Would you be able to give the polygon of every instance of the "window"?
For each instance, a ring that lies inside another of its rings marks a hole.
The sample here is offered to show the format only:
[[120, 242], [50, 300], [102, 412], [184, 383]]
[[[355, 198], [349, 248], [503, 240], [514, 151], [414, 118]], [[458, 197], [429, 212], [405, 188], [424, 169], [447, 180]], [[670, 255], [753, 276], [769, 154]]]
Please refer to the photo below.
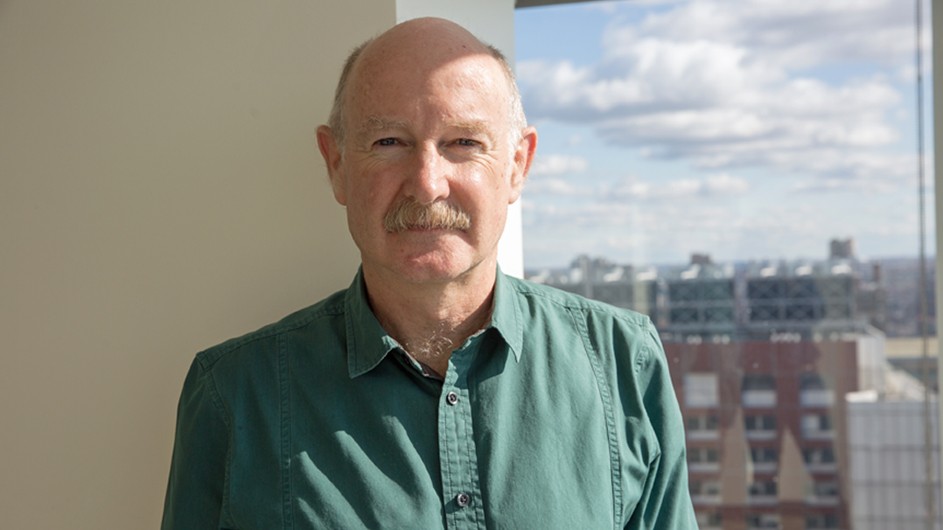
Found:
[[721, 513], [715, 510], [702, 510], [704, 509], [696, 511], [696, 516], [698, 524], [701, 530], [705, 530], [722, 527], [723, 519]]
[[776, 496], [777, 492], [777, 483], [773, 481], [760, 481], [751, 483], [748, 487], [748, 494], [752, 497], [765, 497]]
[[807, 407], [831, 407], [834, 403], [834, 393], [820, 373], [812, 372], [801, 374], [799, 379], [800, 397], [800, 405]]
[[719, 426], [718, 417], [714, 414], [697, 414], [688, 417], [686, 423], [686, 433], [688, 438], [694, 440], [713, 440], [719, 438], [718, 424]]
[[778, 452], [775, 448], [769, 447], [752, 447], [750, 451], [751, 460], [756, 464], [761, 463], [765, 464], [778, 462]]
[[690, 462], [699, 463], [714, 463], [718, 462], [718, 453], [716, 449], [710, 448], [693, 448], [688, 452]]
[[684, 382], [684, 393], [686, 405], [692, 407], [715, 407], [718, 403], [718, 382], [717, 375], [713, 373], [691, 373], [685, 375]]
[[825, 390], [829, 388], [820, 374], [812, 372], [801, 373], [799, 380], [799, 384], [800, 390]]
[[803, 458], [806, 464], [810, 466], [830, 465], [836, 463], [834, 452], [831, 447], [825, 447], [821, 448], [809, 448], [803, 449]]
[[836, 499], [839, 495], [839, 488], [838, 483], [832, 480], [817, 480], [812, 482], [811, 493], [812, 498], [827, 500]]
[[[525, 263], [536, 278], [569, 278], [564, 288], [605, 299], [628, 299], [599, 293], [604, 275], [622, 284], [650, 317], [662, 335], [687, 427], [692, 477], [701, 481], [705, 470], [726, 486], [732, 481], [764, 482], [771, 474], [764, 466], [800, 466], [801, 483], [820, 482], [786, 523], [792, 526], [905, 528], [904, 515], [881, 509], [879, 522], [852, 520], [891, 491], [907, 501], [894, 503], [942, 514], [932, 478], [913, 478], [914, 489], [901, 489], [895, 480], [902, 468], [940, 468], [935, 461], [910, 465], [913, 443], [923, 447], [923, 417], [912, 423], [884, 411], [889, 390], [918, 410], [923, 405], [921, 379], [888, 376], [883, 364], [920, 337], [919, 322], [934, 322], [934, 304], [920, 317], [920, 293], [933, 297], [933, 266], [926, 282], [919, 283], [917, 201], [917, 117], [930, 118], [929, 108], [916, 109], [914, 42], [930, 41], [926, 16], [921, 41], [914, 38], [913, 3], [890, 0], [839, 3], [768, 0], [763, 6], [695, 0], [664, 2], [593, 2], [520, 11], [522, 21], [546, 35], [522, 34], [517, 53], [526, 109], [541, 131], [540, 152], [523, 198]], [[779, 528], [778, 505], [756, 505], [746, 514], [741, 501], [699, 505], [698, 513], [724, 512], [731, 527]], [[708, 441], [724, 448], [715, 462], [703, 452]], [[876, 424], [848, 429], [852, 412]], [[792, 500], [803, 485], [783, 483], [779, 487]], [[828, 482], [849, 488], [840, 495], [829, 494]], [[711, 429], [710, 413], [722, 418], [723, 428]], [[782, 464], [774, 463], [764, 447], [774, 448]], [[936, 440], [927, 454], [940, 454]], [[572, 282], [578, 275], [594, 282]]]
[[718, 426], [718, 419], [716, 415], [710, 414], [706, 415], [697, 415], [689, 417], [687, 423], [688, 429], [692, 431], [715, 431]]
[[690, 491], [696, 502], [705, 500], [703, 498], [719, 498], [720, 492], [720, 484], [715, 480], [694, 480], [690, 482]]
[[773, 376], [765, 374], [752, 374], [744, 376], [743, 381], [742, 389], [744, 392], [751, 391], [775, 391], [776, 387]]
[[771, 375], [765, 374], [750, 374], [743, 377], [742, 388], [742, 401], [744, 407], [772, 407], [776, 405], [777, 400], [775, 379]]
[[771, 480], [761, 480], [747, 485], [747, 494], [749, 497], [749, 503], [753, 505], [767, 505], [776, 503], [776, 494], [778, 490], [776, 482]]
[[782, 528], [781, 520], [779, 514], [750, 514], [746, 516], [746, 524], [748, 530], [778, 530]]
[[764, 415], [748, 415], [744, 417], [744, 424], [745, 428], [748, 433], [768, 432], [776, 432], [776, 417], [772, 415], [766, 414]]
[[801, 418], [801, 428], [803, 436], [807, 438], [827, 438], [832, 436], [832, 429], [830, 417], [826, 414], [804, 414]]
[[689, 470], [702, 471], [716, 471], [719, 467], [719, 452], [715, 448], [694, 447], [689, 449], [687, 454]]
[[812, 514], [806, 516], [806, 530], [834, 530], [839, 528], [838, 517], [834, 514]]

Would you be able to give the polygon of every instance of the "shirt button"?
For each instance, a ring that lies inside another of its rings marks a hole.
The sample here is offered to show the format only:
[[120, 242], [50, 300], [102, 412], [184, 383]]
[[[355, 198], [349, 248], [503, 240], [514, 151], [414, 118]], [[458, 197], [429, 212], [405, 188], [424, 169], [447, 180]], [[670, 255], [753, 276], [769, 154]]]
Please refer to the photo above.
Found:
[[469, 505], [471, 500], [470, 496], [466, 493], [459, 493], [456, 497], [456, 502], [459, 507], [465, 507]]
[[455, 405], [459, 400], [459, 399], [458, 395], [454, 392], [449, 392], [446, 396], [446, 402], [450, 405]]

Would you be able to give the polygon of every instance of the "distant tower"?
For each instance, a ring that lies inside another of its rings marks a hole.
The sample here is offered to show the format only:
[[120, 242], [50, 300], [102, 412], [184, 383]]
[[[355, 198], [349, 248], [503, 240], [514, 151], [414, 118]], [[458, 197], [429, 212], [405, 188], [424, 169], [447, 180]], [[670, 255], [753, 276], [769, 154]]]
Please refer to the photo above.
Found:
[[691, 265], [712, 265], [712, 260], [710, 254], [704, 253], [692, 253], [690, 259]]
[[846, 239], [830, 239], [830, 251], [829, 255], [830, 259], [852, 259], [855, 257], [854, 246], [854, 238], [848, 238]]

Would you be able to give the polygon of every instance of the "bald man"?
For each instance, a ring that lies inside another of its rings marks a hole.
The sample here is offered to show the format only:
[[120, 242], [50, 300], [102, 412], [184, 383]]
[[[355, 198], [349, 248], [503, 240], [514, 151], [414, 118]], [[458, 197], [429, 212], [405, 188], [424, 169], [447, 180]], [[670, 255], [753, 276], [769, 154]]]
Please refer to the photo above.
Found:
[[419, 19], [402, 23], [356, 49], [343, 68], [328, 126], [318, 128], [317, 139], [337, 202], [345, 207], [350, 232], [363, 262], [350, 287], [263, 329], [198, 353], [184, 384], [163, 523], [164, 529], [381, 528], [697, 528], [687, 488], [683, 426], [660, 342], [647, 317], [505, 276], [497, 265], [497, 247], [510, 204], [518, 200], [536, 149], [537, 133], [526, 121], [510, 67], [503, 56], [458, 25], [441, 19]]

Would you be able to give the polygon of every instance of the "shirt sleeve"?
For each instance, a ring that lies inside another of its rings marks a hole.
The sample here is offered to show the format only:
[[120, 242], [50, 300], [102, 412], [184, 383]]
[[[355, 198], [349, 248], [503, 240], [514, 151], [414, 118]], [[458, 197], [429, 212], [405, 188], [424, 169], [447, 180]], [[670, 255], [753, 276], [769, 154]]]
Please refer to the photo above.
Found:
[[651, 327], [648, 337], [641, 339], [646, 343], [645, 362], [641, 363], [638, 375], [643, 403], [660, 449], [660, 454], [651, 464], [648, 476], [643, 487], [642, 496], [625, 529], [670, 529], [686, 530], [698, 528], [688, 487], [688, 479], [683, 422], [675, 393], [672, 384], [664, 350], [656, 331]]
[[176, 430], [171, 466], [163, 513], [162, 530], [204, 529], [219, 528], [222, 510], [229, 436], [228, 422], [210, 373], [204, 370], [197, 359], [192, 364], [185, 381], [178, 406]]

